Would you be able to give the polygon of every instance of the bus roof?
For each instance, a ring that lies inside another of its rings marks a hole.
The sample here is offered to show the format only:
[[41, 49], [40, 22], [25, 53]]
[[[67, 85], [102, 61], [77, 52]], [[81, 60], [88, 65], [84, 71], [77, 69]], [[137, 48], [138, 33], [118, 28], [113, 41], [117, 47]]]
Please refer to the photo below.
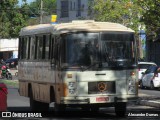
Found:
[[131, 32], [135, 32], [132, 29], [128, 28], [123, 25], [117, 23], [105, 22], [96, 22], [93, 20], [75, 20], [77, 21], [73, 21], [69, 23], [52, 24], [38, 24], [40, 25], [29, 26], [22, 28], [20, 32], [20, 36], [29, 35], [44, 33], [60, 34], [63, 33], [71, 32], [88, 31], [94, 32], [105, 31], [118, 31]]

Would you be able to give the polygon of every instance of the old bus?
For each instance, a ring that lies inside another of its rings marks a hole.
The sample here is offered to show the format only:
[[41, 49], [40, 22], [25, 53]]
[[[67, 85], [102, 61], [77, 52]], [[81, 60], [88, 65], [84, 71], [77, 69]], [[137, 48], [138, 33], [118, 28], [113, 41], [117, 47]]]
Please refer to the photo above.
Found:
[[137, 83], [137, 63], [136, 42], [134, 34], [134, 31], [120, 24], [107, 22], [95, 22], [94, 20], [78, 21], [79, 20], [67, 23], [63, 23], [54, 25], [50, 24], [43, 24], [25, 27], [21, 29], [19, 37], [19, 61], [18, 65], [19, 77], [19, 92], [21, 96], [25, 96], [30, 98], [30, 106], [32, 110], [48, 110], [49, 104], [53, 102], [55, 111], [64, 111], [68, 106], [71, 107], [76, 106], [82, 108], [82, 110], [97, 111], [101, 107], [114, 106], [116, 115], [125, 115], [126, 107], [126, 103], [130, 100], [136, 100], [138, 92]]

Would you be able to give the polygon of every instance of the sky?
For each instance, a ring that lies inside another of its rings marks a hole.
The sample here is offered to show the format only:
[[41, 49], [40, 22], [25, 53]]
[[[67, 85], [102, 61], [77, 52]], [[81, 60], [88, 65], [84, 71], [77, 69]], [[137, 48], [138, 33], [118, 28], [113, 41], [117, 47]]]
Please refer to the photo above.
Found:
[[[26, 0], [28, 4], [29, 3], [34, 1], [36, 0]], [[19, 5], [23, 4], [22, 3], [22, 0], [19, 0]]]

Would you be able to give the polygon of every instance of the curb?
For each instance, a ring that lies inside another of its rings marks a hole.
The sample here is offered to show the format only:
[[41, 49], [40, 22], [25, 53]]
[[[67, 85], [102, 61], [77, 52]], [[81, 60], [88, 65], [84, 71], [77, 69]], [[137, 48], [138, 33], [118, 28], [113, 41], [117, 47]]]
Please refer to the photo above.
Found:
[[160, 102], [159, 101], [147, 100], [140, 100], [139, 103], [141, 105], [149, 106], [153, 107], [160, 108]]

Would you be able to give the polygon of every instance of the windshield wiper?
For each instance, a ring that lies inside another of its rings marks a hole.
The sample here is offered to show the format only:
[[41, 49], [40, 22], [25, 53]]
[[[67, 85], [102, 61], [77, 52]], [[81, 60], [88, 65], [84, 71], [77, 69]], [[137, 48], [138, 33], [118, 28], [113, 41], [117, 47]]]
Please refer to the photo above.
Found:
[[[84, 69], [82, 70], [84, 71], [89, 69], [93, 67], [98, 64], [100, 68], [101, 66], [102, 68], [102, 62], [97, 62], [93, 64], [91, 64], [91, 65]], [[83, 69], [83, 66], [82, 67]]]
[[84, 68], [82, 68], [84, 67], [78, 64], [73, 64], [71, 65], [63, 66], [62, 69], [75, 69], [80, 68], [81, 70], [82, 72]]

